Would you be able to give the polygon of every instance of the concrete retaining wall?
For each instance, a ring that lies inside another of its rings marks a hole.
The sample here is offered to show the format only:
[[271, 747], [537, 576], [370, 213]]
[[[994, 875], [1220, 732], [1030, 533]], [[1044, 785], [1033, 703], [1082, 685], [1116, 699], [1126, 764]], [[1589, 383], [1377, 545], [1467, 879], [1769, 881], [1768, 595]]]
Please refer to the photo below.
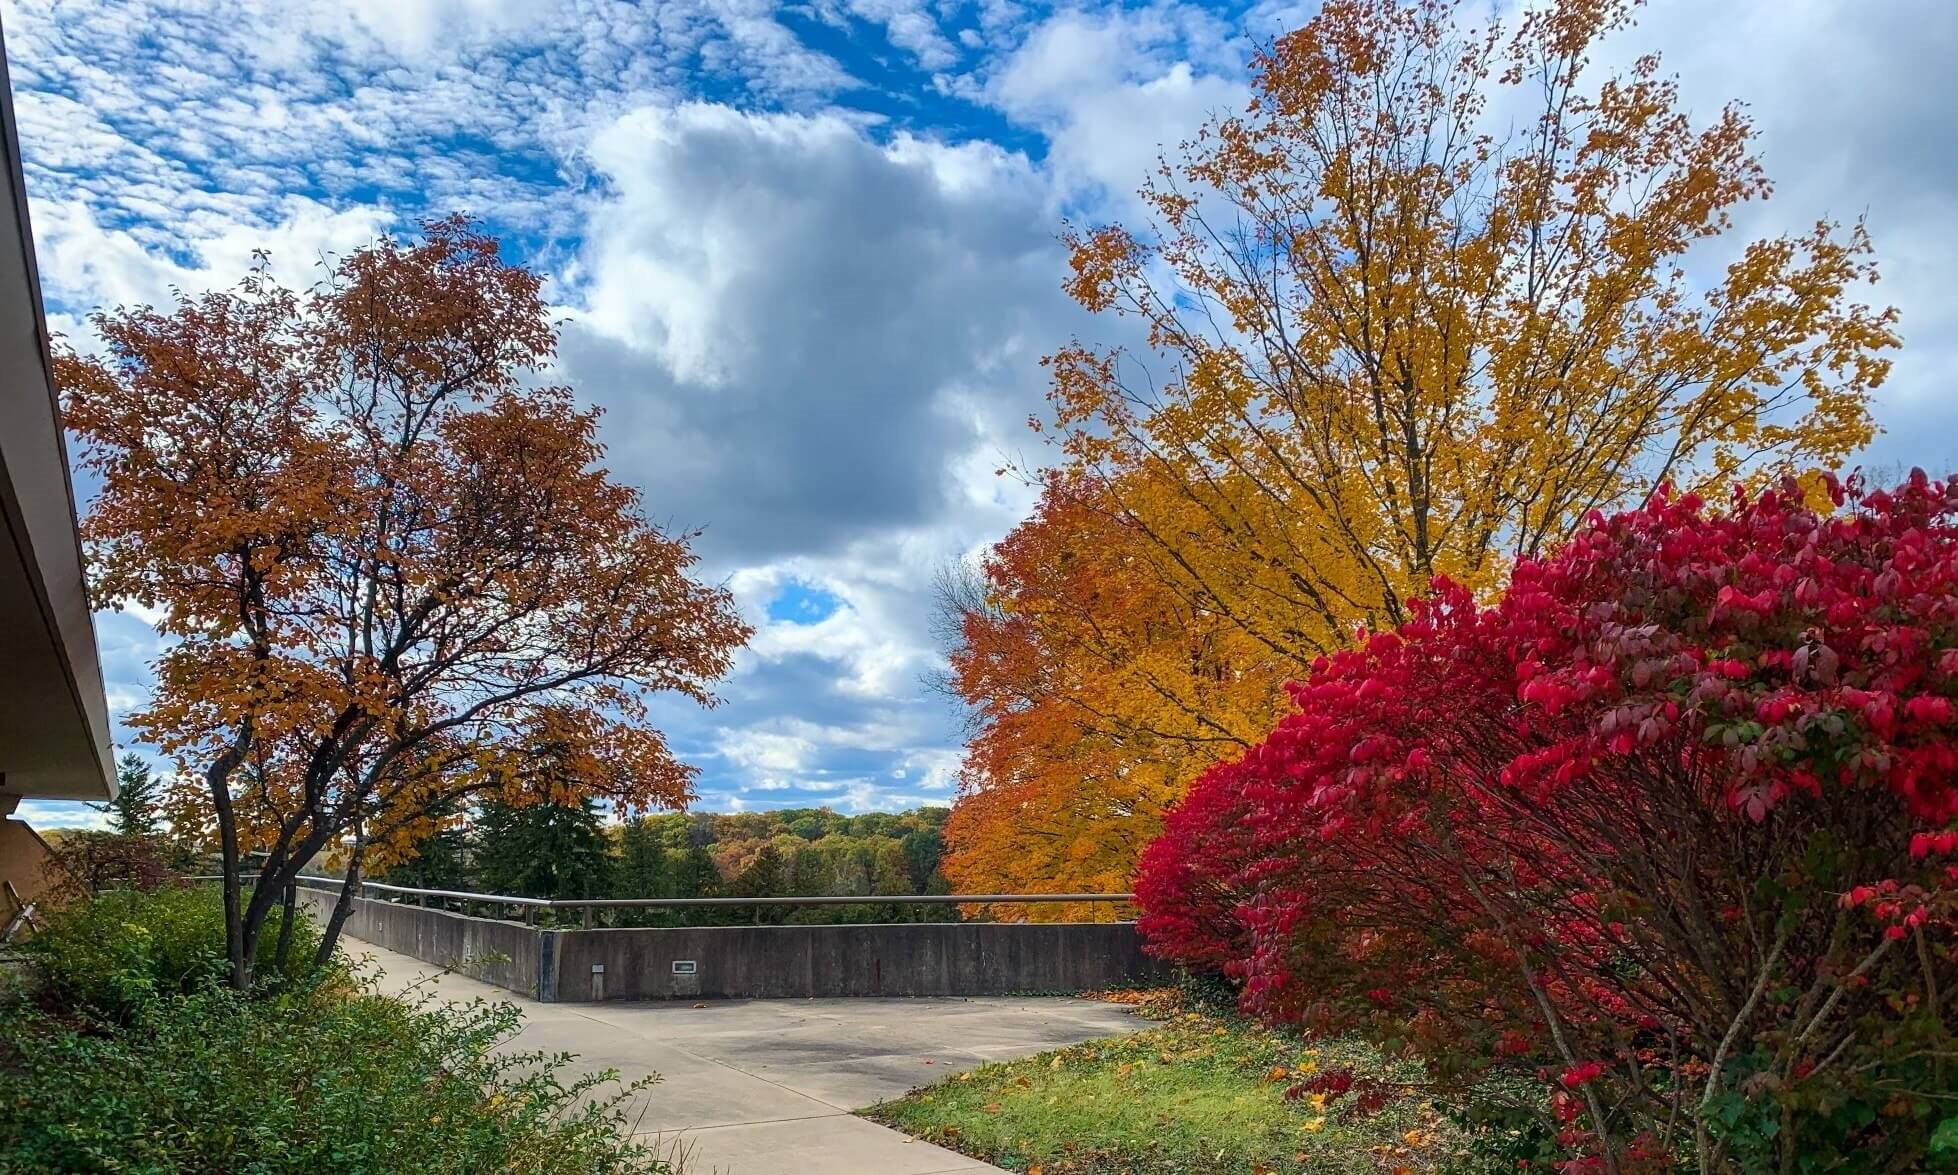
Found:
[[[468, 917], [445, 911], [359, 898], [342, 931], [347, 936], [428, 962], [533, 998], [549, 998], [539, 991], [540, 961], [539, 932], [531, 927], [506, 921]], [[338, 894], [301, 886], [298, 898], [322, 924], [330, 915]]]
[[[466, 917], [445, 911], [361, 898], [346, 925], [344, 934], [548, 1002], [659, 998], [796, 998], [826, 996], [927, 996], [1067, 992], [1146, 984], [1166, 980], [1170, 970], [1144, 954], [1133, 923], [907, 923], [901, 924], [541, 930], [511, 922]], [[336, 894], [301, 887], [301, 899], [321, 922], [329, 916]]]
[[1134, 924], [907, 923], [903, 924], [620, 929], [557, 932], [554, 953], [555, 991], [563, 1000], [712, 997], [921, 996], [1065, 992], [1139, 984], [1162, 978], [1167, 971], [1143, 953]]

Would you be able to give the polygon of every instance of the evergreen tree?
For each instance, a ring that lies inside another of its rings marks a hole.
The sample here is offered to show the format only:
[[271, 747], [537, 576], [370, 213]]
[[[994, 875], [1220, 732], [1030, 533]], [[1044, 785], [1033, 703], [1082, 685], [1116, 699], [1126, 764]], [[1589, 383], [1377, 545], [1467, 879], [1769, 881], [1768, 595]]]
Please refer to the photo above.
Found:
[[110, 816], [110, 830], [119, 836], [150, 836], [159, 832], [162, 821], [160, 792], [162, 784], [144, 760], [133, 752], [125, 752], [117, 762], [117, 795], [106, 803], [89, 806]]
[[624, 824], [619, 837], [619, 858], [616, 870], [617, 896], [631, 898], [649, 898], [675, 896], [669, 892], [672, 882], [669, 872], [668, 852], [661, 840], [658, 829], [647, 820], [641, 819]]
[[693, 846], [685, 852], [675, 876], [675, 897], [698, 897], [715, 896], [720, 887], [718, 871], [715, 867], [711, 853], [705, 847]]
[[609, 896], [613, 863], [598, 804], [589, 800], [572, 806], [547, 803], [518, 806], [486, 801], [476, 823], [473, 847], [475, 883], [487, 892], [558, 900]]

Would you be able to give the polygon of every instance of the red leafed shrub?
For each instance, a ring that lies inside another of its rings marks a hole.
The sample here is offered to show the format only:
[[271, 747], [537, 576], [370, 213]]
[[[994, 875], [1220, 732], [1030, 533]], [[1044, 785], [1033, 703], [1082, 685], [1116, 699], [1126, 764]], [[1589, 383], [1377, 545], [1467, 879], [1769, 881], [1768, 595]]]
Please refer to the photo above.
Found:
[[1544, 1125], [1571, 1170], [1716, 1169], [1836, 1169], [1893, 1169], [1923, 1160], [1958, 1084], [1951, 1029], [1958, 976], [1958, 488], [1916, 475], [1892, 492], [1828, 483], [1838, 509], [1811, 511], [1792, 484], [1716, 515], [1694, 497], [1657, 496], [1643, 508], [1594, 521], [1552, 559], [1518, 565], [1501, 603], [1485, 608], [1444, 582], [1403, 627], [1325, 660], [1293, 692], [1298, 709], [1241, 760], [1206, 774], [1145, 858], [1137, 887], [1154, 951], [1195, 966], [1223, 965], [1251, 1013], [1319, 1028], [1361, 1031], [1420, 1053], [1437, 1076], [1467, 1083], [1493, 1069], [1530, 1074], [1550, 1091]]
[[1247, 770], [1240, 762], [1223, 762], [1209, 768], [1178, 809], [1178, 818], [1144, 849], [1134, 882], [1138, 903], [1146, 912], [1142, 920], [1145, 934], [1158, 953], [1197, 973], [1224, 972], [1248, 950], [1250, 936], [1237, 915], [1238, 904], [1251, 890], [1237, 874], [1256, 864], [1256, 846], [1248, 834], [1249, 801], [1236, 779]]
[[159, 835], [124, 835], [102, 831], [73, 831], [61, 837], [44, 866], [50, 896], [59, 902], [91, 897], [110, 889], [132, 889], [147, 892], [175, 882], [177, 849]]

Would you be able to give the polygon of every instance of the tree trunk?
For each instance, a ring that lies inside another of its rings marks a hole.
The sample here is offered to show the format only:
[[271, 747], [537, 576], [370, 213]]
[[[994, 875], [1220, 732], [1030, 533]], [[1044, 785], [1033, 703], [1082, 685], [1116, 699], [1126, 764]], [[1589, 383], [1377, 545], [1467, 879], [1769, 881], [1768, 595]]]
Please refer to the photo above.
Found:
[[315, 968], [325, 967], [331, 960], [344, 924], [350, 915], [361, 884], [365, 842], [363, 821], [355, 825], [355, 840], [346, 875], [333, 911], [323, 931], [314, 959]]
[[296, 882], [288, 882], [284, 890], [282, 906], [282, 921], [276, 951], [276, 963], [282, 975], [286, 972], [290, 955], [294, 923], [296, 919]]
[[223, 755], [207, 769], [206, 779], [219, 825], [221, 857], [221, 884], [225, 913], [226, 937], [229, 958], [231, 987], [240, 992], [248, 990], [251, 982], [250, 957], [245, 948], [239, 844], [229, 789], [229, 778], [241, 758], [250, 736], [246, 732], [235, 742], [233, 750]]

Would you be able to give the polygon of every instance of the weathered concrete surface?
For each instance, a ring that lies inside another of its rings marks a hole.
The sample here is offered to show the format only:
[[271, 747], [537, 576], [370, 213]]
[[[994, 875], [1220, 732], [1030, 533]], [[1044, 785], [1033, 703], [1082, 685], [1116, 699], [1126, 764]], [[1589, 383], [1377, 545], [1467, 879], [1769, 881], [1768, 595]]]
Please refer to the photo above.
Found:
[[[539, 997], [540, 960], [538, 931], [528, 926], [499, 920], [472, 918], [450, 912], [359, 898], [343, 929], [343, 934], [532, 998]], [[299, 900], [321, 924], [330, 916], [338, 893], [301, 886], [298, 891]]]
[[510, 1047], [578, 1054], [572, 1068], [584, 1072], [615, 1068], [627, 1082], [657, 1071], [663, 1080], [633, 1106], [635, 1129], [664, 1149], [679, 1146], [690, 1152], [691, 1170], [718, 1175], [971, 1175], [998, 1169], [852, 1116], [846, 1111], [882, 1101], [967, 1068], [1087, 1039], [1123, 1034], [1146, 1026], [1120, 1006], [1073, 998], [839, 999], [674, 1002], [547, 1004], [510, 996], [464, 977], [444, 974], [417, 960], [350, 940], [346, 948], [355, 956], [369, 955], [386, 973], [382, 986], [396, 990], [424, 981], [448, 999], [504, 998], [524, 1009], [526, 1025]]
[[[1133, 923], [956, 923], [551, 930], [377, 900], [359, 899], [343, 933], [546, 1002], [661, 999], [898, 996], [964, 996], [1075, 992], [1162, 982], [1169, 971], [1144, 953]], [[301, 898], [322, 921], [330, 914], [336, 893], [301, 887]]]
[[905, 923], [901, 924], [622, 929], [559, 932], [553, 954], [557, 1000], [677, 998], [790, 998], [856, 996], [936, 996], [1074, 992], [1148, 983], [1166, 975], [1161, 966], [1144, 954], [1134, 924]]

